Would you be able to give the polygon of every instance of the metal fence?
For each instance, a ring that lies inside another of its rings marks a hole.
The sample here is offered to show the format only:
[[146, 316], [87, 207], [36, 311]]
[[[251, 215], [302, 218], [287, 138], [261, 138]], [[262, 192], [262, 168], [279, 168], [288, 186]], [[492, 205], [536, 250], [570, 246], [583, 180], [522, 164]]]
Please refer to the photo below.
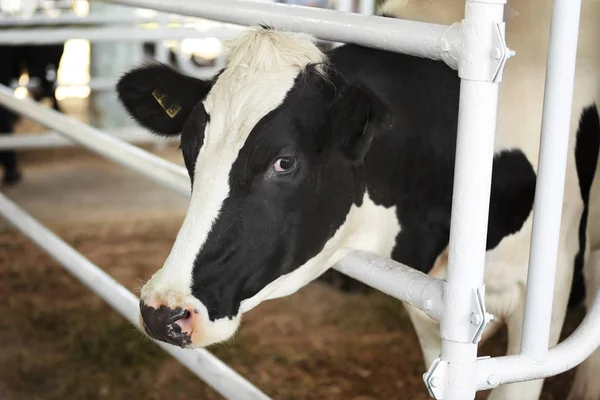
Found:
[[[579, 327], [568, 339], [549, 350], [548, 343], [567, 154], [577, 39], [581, 0], [554, 0], [548, 58], [540, 156], [534, 210], [533, 232], [528, 281], [522, 353], [518, 355], [477, 359], [477, 332], [489, 321], [483, 302], [483, 274], [498, 93], [502, 70], [511, 53], [504, 41], [503, 18], [504, 0], [466, 0], [464, 21], [449, 26], [277, 4], [269, 4], [235, 0], [107, 0], [113, 3], [243, 25], [265, 23], [280, 29], [305, 32], [325, 40], [354, 43], [444, 61], [458, 72], [461, 83], [448, 274], [444, 281], [436, 279], [384, 258], [358, 252], [347, 255], [335, 268], [396, 298], [418, 307], [440, 323], [443, 352], [424, 378], [433, 397], [446, 400], [473, 399], [476, 392], [507, 383], [547, 377], [574, 367], [600, 345], [600, 296], [596, 301]], [[33, 119], [91, 150], [185, 195], [189, 195], [189, 179], [183, 169], [113, 137], [29, 101], [16, 99], [8, 88], [0, 88], [0, 104]], [[130, 321], [136, 322], [137, 298], [0, 194], [0, 212]], [[269, 398], [204, 350], [180, 350], [161, 345], [228, 399], [259, 399]], [[474, 35], [475, 31], [489, 34]]]

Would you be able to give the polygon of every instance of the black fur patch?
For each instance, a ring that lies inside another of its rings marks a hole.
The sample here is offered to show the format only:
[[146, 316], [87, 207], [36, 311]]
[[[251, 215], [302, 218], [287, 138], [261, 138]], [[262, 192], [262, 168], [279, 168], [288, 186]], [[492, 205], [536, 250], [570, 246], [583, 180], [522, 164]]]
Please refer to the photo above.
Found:
[[121, 77], [116, 87], [119, 99], [131, 116], [144, 127], [158, 134], [167, 136], [180, 134], [186, 121], [196, 104], [204, 98], [210, 89], [212, 83], [189, 77], [181, 74], [170, 67], [162, 64], [153, 63], [144, 65], [128, 72]]
[[595, 104], [584, 109], [580, 118], [575, 149], [575, 160], [577, 172], [579, 180], [580, 191], [584, 204], [584, 209], [581, 217], [579, 229], [579, 238], [580, 246], [574, 261], [574, 274], [572, 288], [569, 303], [570, 306], [574, 306], [580, 303], [585, 297], [585, 285], [583, 273], [584, 263], [584, 256], [586, 244], [586, 233], [589, 208], [589, 199], [591, 187], [594, 179], [600, 147], [600, 123], [597, 108]]

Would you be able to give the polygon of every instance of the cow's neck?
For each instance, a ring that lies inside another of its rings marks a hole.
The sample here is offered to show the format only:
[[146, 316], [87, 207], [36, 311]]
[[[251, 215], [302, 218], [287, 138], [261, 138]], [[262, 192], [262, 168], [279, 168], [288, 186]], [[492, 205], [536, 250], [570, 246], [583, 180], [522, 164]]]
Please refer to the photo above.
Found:
[[[363, 251], [377, 254], [386, 257], [391, 257], [396, 241], [397, 236], [401, 229], [396, 214], [396, 206], [388, 207], [375, 204], [369, 194], [367, 187], [368, 183], [364, 179], [365, 174], [357, 174], [355, 182], [355, 201], [348, 213], [344, 222], [338, 229], [334, 235], [326, 244], [321, 252], [306, 264], [315, 264], [314, 270], [322, 271], [333, 266], [342, 258], [351, 251]], [[390, 176], [390, 185], [394, 178]]]
[[[256, 296], [250, 301], [242, 302], [241, 312], [245, 312], [264, 300], [287, 296], [295, 292], [299, 288], [309, 283], [335, 264], [348, 253], [356, 250], [370, 252], [389, 257], [395, 244], [395, 238], [401, 230], [395, 214], [395, 207], [388, 208], [374, 204], [370, 198], [367, 191], [362, 191], [362, 201], [352, 206], [344, 222], [336, 232], [333, 237], [329, 239], [322, 250], [304, 264], [291, 273], [280, 277], [262, 290], [260, 296]], [[299, 286], [300, 280], [303, 284]]]

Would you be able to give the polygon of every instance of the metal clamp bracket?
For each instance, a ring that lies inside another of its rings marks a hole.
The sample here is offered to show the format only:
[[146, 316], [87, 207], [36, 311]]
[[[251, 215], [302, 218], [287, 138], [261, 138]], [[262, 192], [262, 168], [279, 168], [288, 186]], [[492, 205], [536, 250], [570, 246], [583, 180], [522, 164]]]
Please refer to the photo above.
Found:
[[482, 30], [488, 29], [489, 25], [480, 25], [464, 20], [459, 23], [452, 24], [441, 38], [442, 59], [451, 67], [458, 70], [460, 78], [497, 83], [501, 82], [504, 68], [508, 59], [517, 53], [507, 47], [505, 37], [505, 22], [493, 23], [491, 36], [487, 45], [483, 40], [472, 39], [479, 37]]
[[505, 22], [495, 24], [494, 29], [492, 52], [492, 67], [491, 74], [493, 83], [497, 83], [501, 82], [504, 68], [508, 59], [517, 53], [513, 50], [509, 49], [506, 44], [505, 35]]
[[473, 311], [470, 317], [470, 321], [474, 331], [472, 341], [474, 343], [478, 343], [481, 339], [484, 330], [486, 325], [494, 318], [492, 314], [487, 313], [485, 302], [485, 285], [474, 290], [473, 303]]
[[467, 288], [457, 285], [451, 285], [446, 282], [443, 294], [447, 306], [469, 308], [462, 316], [459, 321], [455, 321], [451, 324], [441, 325], [440, 332], [443, 339], [461, 343], [478, 343], [481, 338], [487, 323], [493, 319], [493, 316], [487, 312], [485, 304], [485, 286], [474, 288]]
[[[449, 362], [445, 361], [438, 357], [432, 363], [427, 373], [423, 374], [423, 379], [427, 389], [431, 397], [437, 400], [443, 400], [444, 386], [445, 384], [446, 372]], [[489, 359], [490, 356], [477, 357], [477, 360]]]
[[434, 398], [439, 400], [443, 399], [444, 380], [446, 373], [447, 361], [442, 361], [441, 358], [436, 358], [431, 365], [428, 371], [423, 375], [423, 379], [430, 396]]

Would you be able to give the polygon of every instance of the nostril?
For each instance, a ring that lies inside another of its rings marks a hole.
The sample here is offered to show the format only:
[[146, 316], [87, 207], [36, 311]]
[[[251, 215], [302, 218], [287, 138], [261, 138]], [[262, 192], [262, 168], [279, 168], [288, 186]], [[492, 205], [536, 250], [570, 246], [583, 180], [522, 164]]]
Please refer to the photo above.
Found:
[[141, 318], [144, 330], [153, 338], [173, 344], [181, 346], [189, 344], [191, 339], [190, 337], [193, 327], [194, 318], [192, 309], [188, 307], [181, 307], [171, 308], [163, 304], [157, 307], [153, 307], [142, 301], [140, 303]]
[[165, 324], [171, 324], [180, 320], [189, 318], [190, 314], [189, 310], [180, 308], [180, 307], [175, 308], [177, 309], [171, 310], [170, 309], [171, 313], [167, 318], [165, 322], [167, 323]]

